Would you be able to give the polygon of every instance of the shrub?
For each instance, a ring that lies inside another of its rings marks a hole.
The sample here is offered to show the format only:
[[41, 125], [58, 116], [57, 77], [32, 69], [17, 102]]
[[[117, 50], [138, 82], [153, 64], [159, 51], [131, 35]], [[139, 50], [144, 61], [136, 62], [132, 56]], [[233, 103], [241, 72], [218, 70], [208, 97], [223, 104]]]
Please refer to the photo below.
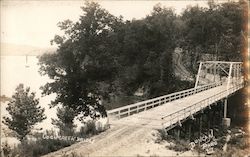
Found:
[[175, 138], [174, 136], [168, 135], [166, 131], [164, 130], [166, 129], [160, 129], [162, 130], [158, 130], [159, 136], [159, 138], [157, 140], [158, 144], [160, 141], [167, 141], [172, 143], [168, 146], [166, 146], [168, 149], [180, 152], [182, 152], [190, 150], [189, 142], [185, 141], [187, 140], [179, 139]]
[[175, 140], [177, 141], [173, 143], [175, 144], [172, 144], [166, 147], [169, 148], [171, 150], [173, 150], [179, 152], [184, 152], [190, 150], [190, 147], [188, 142], [184, 140]]
[[[7, 143], [4, 146], [4, 148], [5, 156], [10, 157], [36, 157], [40, 156], [56, 151], [65, 147], [67, 147], [77, 142], [77, 141], [70, 140], [52, 139], [45, 139], [43, 138], [43, 133], [39, 132], [33, 132], [31, 136], [33, 137], [31, 138], [26, 138], [28, 139], [23, 141], [23, 142], [12, 149], [11, 149]], [[97, 134], [101, 132], [102, 130], [97, 129], [95, 121], [89, 121], [81, 128], [80, 132], [74, 134], [73, 136], [76, 137], [87, 138]], [[57, 132], [54, 130], [47, 130], [44, 134], [47, 137], [57, 137]], [[72, 154], [66, 154], [63, 156], [70, 157], [78, 157], [78, 155], [74, 153], [70, 153]]]
[[169, 138], [170, 134], [169, 136], [166, 131], [164, 130], [166, 129], [159, 129], [158, 132], [159, 134], [157, 135], [159, 135], [156, 142], [159, 143], [160, 141], [164, 141], [164, 140], [168, 141], [170, 137]]
[[104, 130], [100, 129], [98, 129], [96, 125], [95, 121], [87, 121], [84, 126], [81, 127], [79, 132], [75, 134], [81, 137], [89, 137], [95, 135], [96, 135]]
[[249, 148], [249, 141], [247, 139], [249, 138], [245, 135], [241, 135], [243, 136], [232, 136], [232, 137], [228, 143], [228, 144], [233, 145], [234, 145], [239, 149], [245, 149]]
[[16, 155], [23, 157], [23, 156], [28, 157], [36, 157], [50, 153], [65, 147], [69, 146], [74, 143], [76, 142], [72, 141], [68, 141], [56, 139], [38, 139], [35, 141], [26, 141], [14, 148], [10, 151], [9, 156], [18, 156]]
[[11, 153], [11, 148], [7, 142], [7, 140], [3, 145], [2, 150], [5, 157], [6, 155], [6, 157], [10, 155]]

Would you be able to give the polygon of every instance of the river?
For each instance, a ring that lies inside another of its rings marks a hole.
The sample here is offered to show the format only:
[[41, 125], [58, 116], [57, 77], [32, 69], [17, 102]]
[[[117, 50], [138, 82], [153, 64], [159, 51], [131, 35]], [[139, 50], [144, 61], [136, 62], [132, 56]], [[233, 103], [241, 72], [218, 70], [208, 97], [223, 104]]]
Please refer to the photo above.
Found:
[[[1, 56], [1, 89], [0, 94], [3, 95], [7, 95], [5, 96], [10, 97], [14, 94], [15, 90], [19, 83], [23, 83], [27, 88], [28, 85], [31, 89], [31, 91], [36, 92], [36, 97], [39, 98], [40, 102], [40, 107], [41, 105], [45, 109], [45, 113], [47, 117], [47, 119], [40, 123], [35, 126], [35, 128], [43, 128], [43, 130], [53, 128], [53, 125], [51, 123], [51, 117], [55, 118], [56, 116], [56, 108], [54, 108], [50, 109], [48, 103], [49, 105], [50, 101], [54, 99], [56, 95], [54, 94], [50, 94], [52, 95], [42, 97], [41, 94], [42, 91], [39, 89], [42, 85], [51, 80], [46, 76], [41, 76], [38, 71], [39, 70], [38, 59], [36, 56], [28, 56], [26, 62], [26, 56]], [[6, 116], [9, 114], [6, 112], [7, 102], [3, 103], [1, 103], [1, 107], [2, 111], [1, 116]]]

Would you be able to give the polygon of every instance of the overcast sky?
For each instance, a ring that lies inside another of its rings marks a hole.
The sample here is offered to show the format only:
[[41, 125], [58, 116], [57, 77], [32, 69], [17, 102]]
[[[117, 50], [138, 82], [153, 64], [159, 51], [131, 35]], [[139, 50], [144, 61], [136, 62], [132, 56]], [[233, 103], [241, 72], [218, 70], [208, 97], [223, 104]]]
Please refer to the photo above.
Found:
[[[50, 47], [50, 41], [54, 36], [54, 35], [59, 33], [59, 30], [57, 26], [57, 22], [69, 19], [74, 21], [78, 20], [79, 16], [82, 12], [80, 6], [84, 6], [84, 1], [71, 1], [67, 0], [61, 1], [25, 0], [21, 1], [6, 0], [2, 0], [1, 3], [1, 42], [35, 46], [42, 47]], [[207, 1], [204, 0], [200, 1], [182, 1], [178, 0], [174, 1], [149, 1], [111, 1], [105, 0], [107, 1], [97, 1], [102, 7], [106, 9], [112, 14], [116, 16], [122, 15], [126, 20], [131, 20], [132, 18], [139, 19], [144, 17], [149, 14], [152, 10], [154, 5], [160, 2], [163, 6], [170, 7], [174, 8], [179, 15], [183, 9], [188, 5], [194, 5], [199, 4], [199, 6], [207, 7]]]

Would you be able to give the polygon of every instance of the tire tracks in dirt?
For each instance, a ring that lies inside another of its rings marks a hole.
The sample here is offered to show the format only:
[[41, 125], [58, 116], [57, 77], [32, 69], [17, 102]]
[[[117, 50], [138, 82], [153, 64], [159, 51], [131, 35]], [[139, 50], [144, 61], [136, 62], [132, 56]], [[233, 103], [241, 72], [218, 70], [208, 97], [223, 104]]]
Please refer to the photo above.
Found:
[[[137, 141], [139, 139], [135, 140], [136, 136], [141, 134], [143, 137], [145, 128], [141, 128], [128, 126], [114, 126], [114, 127], [102, 133], [91, 138], [89, 139], [93, 142], [80, 142], [71, 146], [62, 149], [44, 156], [45, 157], [57, 157], [62, 156], [68, 154], [75, 153], [81, 156], [90, 156], [111, 155], [116, 151], [127, 145], [129, 145]], [[132, 141], [130, 140], [133, 139]]]

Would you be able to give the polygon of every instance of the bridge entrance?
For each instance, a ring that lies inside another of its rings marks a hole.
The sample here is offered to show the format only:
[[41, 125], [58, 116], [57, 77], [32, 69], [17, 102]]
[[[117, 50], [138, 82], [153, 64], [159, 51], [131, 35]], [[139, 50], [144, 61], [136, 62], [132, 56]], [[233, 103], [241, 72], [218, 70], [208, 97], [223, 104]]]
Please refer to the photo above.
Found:
[[[231, 84], [236, 84], [242, 81], [243, 81], [242, 76], [242, 62], [232, 62], [212, 61], [206, 61], [204, 62], [200, 62], [199, 68], [195, 84], [195, 88], [196, 88], [200, 85], [209, 83], [214, 82], [219, 82], [221, 81], [226, 84], [228, 90]], [[227, 118], [227, 98], [225, 98], [224, 103], [224, 112], [223, 125], [227, 127], [230, 126], [230, 118]]]
[[227, 84], [228, 88], [231, 83], [237, 83], [242, 80], [242, 62], [232, 62], [212, 61], [206, 61], [204, 62], [200, 62], [199, 68], [195, 84], [195, 88], [196, 88], [201, 85], [207, 84], [215, 82], [219, 82], [221, 81]]

